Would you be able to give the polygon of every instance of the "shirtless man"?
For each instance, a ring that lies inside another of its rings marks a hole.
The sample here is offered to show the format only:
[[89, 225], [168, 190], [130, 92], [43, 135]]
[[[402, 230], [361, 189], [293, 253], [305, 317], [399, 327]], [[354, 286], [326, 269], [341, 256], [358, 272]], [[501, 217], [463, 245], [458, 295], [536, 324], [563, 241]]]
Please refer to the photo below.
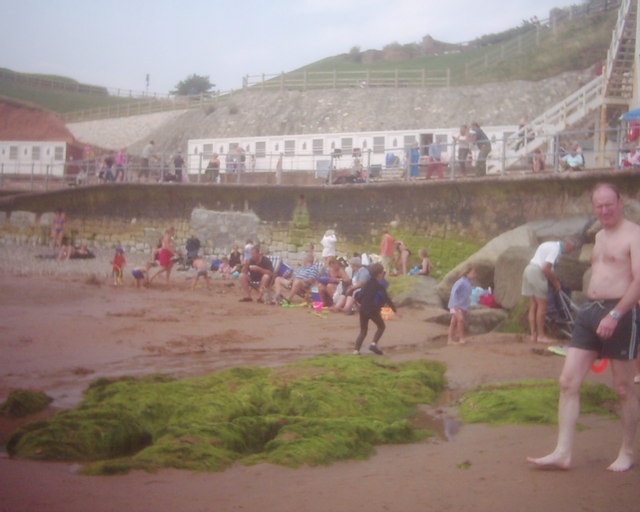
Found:
[[592, 363], [599, 358], [610, 358], [614, 388], [620, 400], [621, 406], [622, 442], [617, 458], [607, 469], [616, 472], [627, 471], [634, 463], [633, 449], [635, 436], [640, 416], [640, 403], [633, 387], [638, 338], [634, 326], [638, 312], [637, 303], [640, 298], [640, 226], [623, 217], [623, 200], [615, 185], [597, 184], [592, 193], [592, 205], [603, 229], [597, 233], [592, 255], [592, 274], [587, 293], [591, 302], [582, 307], [576, 320], [571, 342], [560, 378], [559, 429], [556, 448], [551, 454], [540, 458], [527, 458], [528, 462], [540, 467], [570, 469], [575, 426], [580, 410], [580, 387]]

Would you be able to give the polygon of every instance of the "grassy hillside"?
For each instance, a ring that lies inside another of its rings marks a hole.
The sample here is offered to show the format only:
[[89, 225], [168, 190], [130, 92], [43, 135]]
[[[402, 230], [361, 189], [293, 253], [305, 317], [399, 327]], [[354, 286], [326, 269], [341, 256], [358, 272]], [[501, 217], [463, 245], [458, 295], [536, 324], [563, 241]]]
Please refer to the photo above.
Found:
[[[467, 45], [447, 45], [459, 46], [462, 50], [434, 55], [420, 55], [420, 46], [417, 42], [406, 45], [388, 44], [381, 53], [386, 55], [376, 60], [362, 58], [366, 52], [355, 49], [348, 53], [326, 58], [291, 72], [291, 76], [302, 71], [313, 72], [346, 72], [410, 70], [449, 70], [452, 85], [461, 85], [512, 80], [537, 80], [557, 75], [565, 71], [583, 69], [604, 60], [611, 40], [611, 33], [616, 21], [617, 11], [613, 10], [608, 12], [586, 16], [559, 25], [555, 30], [545, 29], [536, 33], [535, 26], [528, 24], [499, 33], [483, 36]], [[24, 74], [0, 68], [0, 95], [28, 101], [59, 113], [119, 105], [140, 101], [140, 99], [111, 96], [105, 88], [80, 84], [70, 78], [48, 75]]]
[[[537, 80], [554, 76], [566, 71], [584, 69], [606, 58], [606, 53], [611, 41], [611, 34], [617, 18], [617, 11], [613, 10], [564, 23], [554, 31], [550, 29], [540, 32], [539, 45], [527, 44], [535, 41], [535, 28], [525, 31], [508, 30], [503, 34], [512, 34], [507, 38], [500, 38], [500, 33], [494, 36], [502, 43], [465, 48], [463, 51], [401, 59], [386, 59], [369, 62], [357, 62], [353, 53], [348, 53], [326, 58], [303, 67], [295, 71], [346, 71], [423, 69], [450, 69], [460, 85], [510, 80]], [[501, 58], [493, 57], [500, 54], [501, 45], [510, 50], [517, 45], [518, 37], [525, 45], [522, 52]], [[410, 54], [416, 44], [398, 45], [398, 49]], [[464, 78], [464, 67], [478, 70]], [[485, 60], [490, 62], [484, 67]]]
[[562, 30], [558, 30], [555, 34], [551, 33], [540, 42], [539, 46], [527, 49], [522, 55], [508, 59], [493, 66], [476, 77], [481, 81], [500, 81], [520, 79], [525, 80], [537, 80], [557, 75], [566, 71], [583, 69], [606, 60], [606, 54], [611, 42], [612, 33], [617, 17], [616, 10], [563, 24]]
[[83, 109], [130, 103], [139, 100], [108, 95], [107, 88], [82, 84], [68, 77], [15, 72], [4, 68], [0, 68], [0, 95], [29, 102], [59, 113], [63, 113]]

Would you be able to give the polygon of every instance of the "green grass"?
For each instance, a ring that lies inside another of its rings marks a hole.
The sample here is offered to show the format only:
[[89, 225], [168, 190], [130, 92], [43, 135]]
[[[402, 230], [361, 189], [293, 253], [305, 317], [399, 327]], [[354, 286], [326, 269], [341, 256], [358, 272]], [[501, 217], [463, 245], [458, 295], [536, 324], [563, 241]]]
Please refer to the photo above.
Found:
[[[411, 249], [411, 255], [409, 259], [409, 268], [420, 264], [418, 252], [420, 248], [425, 248], [434, 268], [431, 275], [436, 279], [440, 279], [459, 264], [464, 261], [480, 249], [484, 244], [480, 242], [466, 239], [448, 238], [437, 236], [429, 236], [424, 233], [419, 233], [408, 229], [390, 228], [389, 231], [395, 240], [401, 240]], [[368, 246], [368, 252], [378, 254], [380, 249], [379, 242]]]
[[[509, 80], [538, 80], [554, 76], [565, 71], [584, 69], [598, 62], [606, 59], [606, 53], [611, 41], [611, 33], [617, 18], [617, 10], [607, 12], [580, 18], [574, 21], [561, 24], [556, 31], [546, 30], [541, 33], [540, 45], [527, 48], [521, 54], [508, 57], [478, 72], [465, 76], [464, 67], [482, 62], [485, 56], [495, 55], [501, 46], [493, 45], [466, 49], [460, 52], [418, 57], [401, 60], [380, 60], [369, 63], [354, 62], [348, 54], [329, 57], [303, 67], [294, 71], [363, 71], [367, 69], [382, 71], [426, 69], [451, 69], [455, 85], [494, 82]], [[512, 42], [522, 33], [515, 31], [504, 42]]]
[[106, 95], [83, 93], [66, 90], [43, 88], [7, 81], [0, 79], [0, 95], [15, 99], [29, 102], [48, 109], [58, 113], [64, 113], [84, 109], [118, 105], [125, 105], [129, 103], [141, 101], [138, 99], [128, 98]]
[[527, 297], [522, 297], [516, 306], [509, 310], [509, 316], [499, 326], [494, 329], [495, 332], [522, 334], [529, 332], [528, 320], [529, 300]]
[[[119, 105], [125, 105], [139, 102], [141, 98], [133, 98], [108, 95], [107, 89], [96, 86], [87, 86], [67, 77], [14, 72], [5, 68], [0, 68], [0, 95], [34, 104], [48, 109], [58, 113], [64, 113], [84, 109], [96, 108]], [[64, 85], [86, 87], [95, 87], [95, 92], [84, 92], [67, 89], [43, 86], [21, 81], [14, 81], [5, 75], [15, 75], [18, 79], [31, 78], [38, 80], [50, 80]]]
[[555, 34], [550, 33], [539, 46], [527, 49], [522, 55], [508, 59], [477, 75], [472, 81], [479, 83], [491, 81], [522, 80], [538, 80], [557, 75], [563, 72], [584, 69], [606, 59], [606, 53], [611, 42], [611, 33], [616, 20], [616, 10], [567, 23]]
[[200, 471], [219, 471], [236, 462], [248, 464], [267, 462], [295, 467], [304, 464], [328, 464], [335, 460], [369, 457], [377, 444], [416, 442], [430, 433], [416, 428], [408, 420], [418, 403], [432, 403], [445, 388], [444, 364], [431, 361], [414, 361], [395, 363], [380, 358], [331, 355], [324, 355], [276, 368], [238, 367], [201, 377], [176, 380], [159, 375], [140, 379], [98, 380], [87, 391], [84, 401], [76, 408], [58, 413], [50, 419], [26, 424], [11, 436], [6, 448], [12, 456], [35, 459], [73, 460], [93, 462], [84, 470], [91, 474], [114, 474], [136, 468], [149, 470], [170, 467]]

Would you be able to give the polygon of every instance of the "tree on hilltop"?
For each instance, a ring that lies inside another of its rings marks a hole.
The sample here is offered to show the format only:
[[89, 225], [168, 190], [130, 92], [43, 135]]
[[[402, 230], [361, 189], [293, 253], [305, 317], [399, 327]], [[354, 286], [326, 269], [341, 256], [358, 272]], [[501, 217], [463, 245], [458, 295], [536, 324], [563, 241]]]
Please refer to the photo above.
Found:
[[208, 76], [201, 76], [196, 74], [192, 74], [177, 84], [175, 89], [171, 94], [182, 95], [194, 95], [203, 94], [208, 92], [216, 85], [211, 83]]

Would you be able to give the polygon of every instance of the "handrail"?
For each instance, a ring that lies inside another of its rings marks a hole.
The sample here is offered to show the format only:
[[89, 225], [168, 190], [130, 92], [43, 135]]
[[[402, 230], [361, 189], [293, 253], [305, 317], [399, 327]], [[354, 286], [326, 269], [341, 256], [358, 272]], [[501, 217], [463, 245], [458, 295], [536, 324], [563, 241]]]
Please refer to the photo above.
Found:
[[603, 93], [604, 77], [599, 75], [563, 100], [550, 108], [530, 122], [519, 132], [512, 135], [507, 139], [506, 147], [511, 153], [505, 163], [505, 168], [509, 168], [534, 150], [538, 148], [547, 141], [548, 136], [562, 131], [568, 126], [578, 121], [588, 113], [602, 104], [604, 100]]
[[605, 70], [604, 74], [606, 78], [605, 95], [608, 91], [608, 86], [612, 77], [618, 51], [620, 47], [622, 37], [627, 21], [627, 17], [631, 8], [632, 1], [637, 2], [637, 0], [622, 0], [618, 12], [618, 18], [612, 34], [612, 42], [608, 51]]

